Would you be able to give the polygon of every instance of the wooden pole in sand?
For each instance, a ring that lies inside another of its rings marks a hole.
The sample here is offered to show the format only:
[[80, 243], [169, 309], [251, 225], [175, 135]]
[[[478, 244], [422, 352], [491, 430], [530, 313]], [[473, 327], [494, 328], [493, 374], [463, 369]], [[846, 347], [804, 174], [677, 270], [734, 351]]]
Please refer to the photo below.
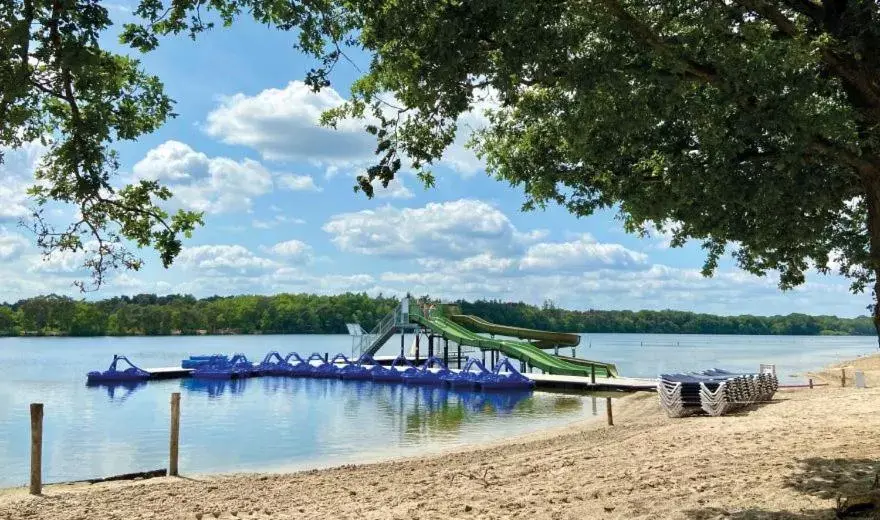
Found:
[[33, 495], [41, 495], [42, 481], [41, 477], [42, 473], [41, 461], [42, 457], [42, 435], [43, 413], [43, 403], [30, 403], [31, 430], [31, 448], [30, 481], [29, 493]]
[[845, 368], [841, 368], [841, 386], [844, 387], [845, 387], [846, 376], [845, 375]]
[[180, 419], [180, 393], [176, 392], [171, 394], [171, 422], [170, 433], [169, 456], [169, 465], [168, 476], [178, 476], [179, 433]]
[[809, 388], [812, 389], [814, 388], [813, 380], [811, 377], [809, 380]]
[[606, 401], [607, 421], [609, 426], [613, 426], [612, 400], [609, 396], [608, 398], [607, 396]]

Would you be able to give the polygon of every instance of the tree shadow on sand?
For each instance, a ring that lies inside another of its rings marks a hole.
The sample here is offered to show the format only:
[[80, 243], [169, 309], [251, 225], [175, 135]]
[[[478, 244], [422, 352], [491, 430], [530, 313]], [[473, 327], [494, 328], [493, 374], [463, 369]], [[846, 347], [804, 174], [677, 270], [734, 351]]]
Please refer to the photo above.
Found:
[[688, 518], [696, 520], [724, 519], [731, 520], [811, 520], [845, 518], [857, 518], [880, 519], [880, 461], [868, 459], [818, 458], [810, 458], [799, 461], [796, 469], [785, 477], [784, 486], [805, 495], [835, 501], [828, 508], [793, 511], [774, 511], [757, 508], [741, 509], [737, 508], [725, 509], [716, 507], [687, 511]]
[[808, 520], [823, 520], [836, 518], [834, 509], [816, 510], [810, 510], [796, 513], [785, 511], [770, 511], [753, 508], [742, 510], [710, 507], [697, 510], [686, 511], [687, 518], [695, 520]]

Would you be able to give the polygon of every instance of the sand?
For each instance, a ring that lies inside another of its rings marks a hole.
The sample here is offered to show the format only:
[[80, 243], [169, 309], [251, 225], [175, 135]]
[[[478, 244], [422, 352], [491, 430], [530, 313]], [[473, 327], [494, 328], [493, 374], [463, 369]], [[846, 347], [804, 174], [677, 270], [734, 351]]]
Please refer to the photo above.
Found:
[[856, 371], [861, 371], [865, 373], [866, 382], [868, 386], [880, 386], [880, 355], [874, 355], [863, 356], [855, 359], [835, 364], [818, 371], [808, 374], [808, 377], [813, 377], [817, 380], [827, 383], [831, 385], [840, 386], [842, 382], [848, 386], [852, 386], [854, 375]]
[[[834, 519], [838, 496], [852, 497], [868, 492], [880, 466], [880, 388], [859, 389], [831, 387], [780, 391], [774, 400], [733, 416], [669, 419], [661, 412], [655, 394], [643, 393], [615, 402], [615, 426], [607, 427], [603, 421], [590, 421], [492, 446], [475, 447], [452, 454], [279, 475], [235, 475], [153, 479], [148, 481], [47, 487], [42, 497], [30, 497], [22, 488], [0, 492], [0, 519], [233, 519], [459, 519], [521, 518], [526, 519], [642, 518], [699, 519]], [[859, 362], [880, 364], [880, 357]]]

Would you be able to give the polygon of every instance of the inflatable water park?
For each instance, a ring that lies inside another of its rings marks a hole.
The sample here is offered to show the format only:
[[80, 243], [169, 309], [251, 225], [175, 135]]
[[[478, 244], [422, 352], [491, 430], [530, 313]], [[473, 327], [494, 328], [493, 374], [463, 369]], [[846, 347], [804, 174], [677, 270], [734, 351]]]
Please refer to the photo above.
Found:
[[[351, 356], [340, 353], [331, 358], [329, 353], [312, 353], [305, 357], [294, 351], [284, 355], [276, 351], [268, 352], [260, 362], [253, 362], [243, 354], [194, 355], [181, 361], [180, 367], [140, 368], [123, 355], [115, 355], [107, 370], [88, 372], [86, 381], [89, 385], [139, 382], [161, 379], [190, 377], [197, 379], [238, 379], [262, 376], [331, 378], [472, 388], [486, 390], [519, 390], [541, 387], [579, 389], [654, 390], [656, 381], [620, 377], [614, 364], [574, 357], [574, 349], [582, 340], [578, 334], [552, 332], [492, 323], [476, 316], [462, 314], [458, 306], [425, 304], [405, 297], [396, 308], [381, 320], [371, 332], [365, 332], [358, 323], [347, 325], [353, 341]], [[400, 354], [394, 357], [373, 357], [395, 334], [400, 336]], [[407, 334], [414, 338], [410, 356], [405, 355]], [[572, 348], [572, 356], [559, 355], [559, 349]], [[424, 352], [421, 338], [427, 339]]]

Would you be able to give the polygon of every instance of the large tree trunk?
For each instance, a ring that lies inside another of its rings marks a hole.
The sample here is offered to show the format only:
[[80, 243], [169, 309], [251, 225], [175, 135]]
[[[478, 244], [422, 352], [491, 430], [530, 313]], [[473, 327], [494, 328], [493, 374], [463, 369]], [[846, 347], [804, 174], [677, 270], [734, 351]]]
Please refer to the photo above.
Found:
[[866, 197], [866, 204], [868, 212], [867, 219], [867, 225], [869, 236], [869, 263], [867, 267], [873, 273], [874, 279], [872, 298], [873, 321], [878, 335], [878, 348], [880, 348], [880, 304], [877, 303], [880, 299], [880, 169], [874, 169], [873, 171], [861, 171]]

